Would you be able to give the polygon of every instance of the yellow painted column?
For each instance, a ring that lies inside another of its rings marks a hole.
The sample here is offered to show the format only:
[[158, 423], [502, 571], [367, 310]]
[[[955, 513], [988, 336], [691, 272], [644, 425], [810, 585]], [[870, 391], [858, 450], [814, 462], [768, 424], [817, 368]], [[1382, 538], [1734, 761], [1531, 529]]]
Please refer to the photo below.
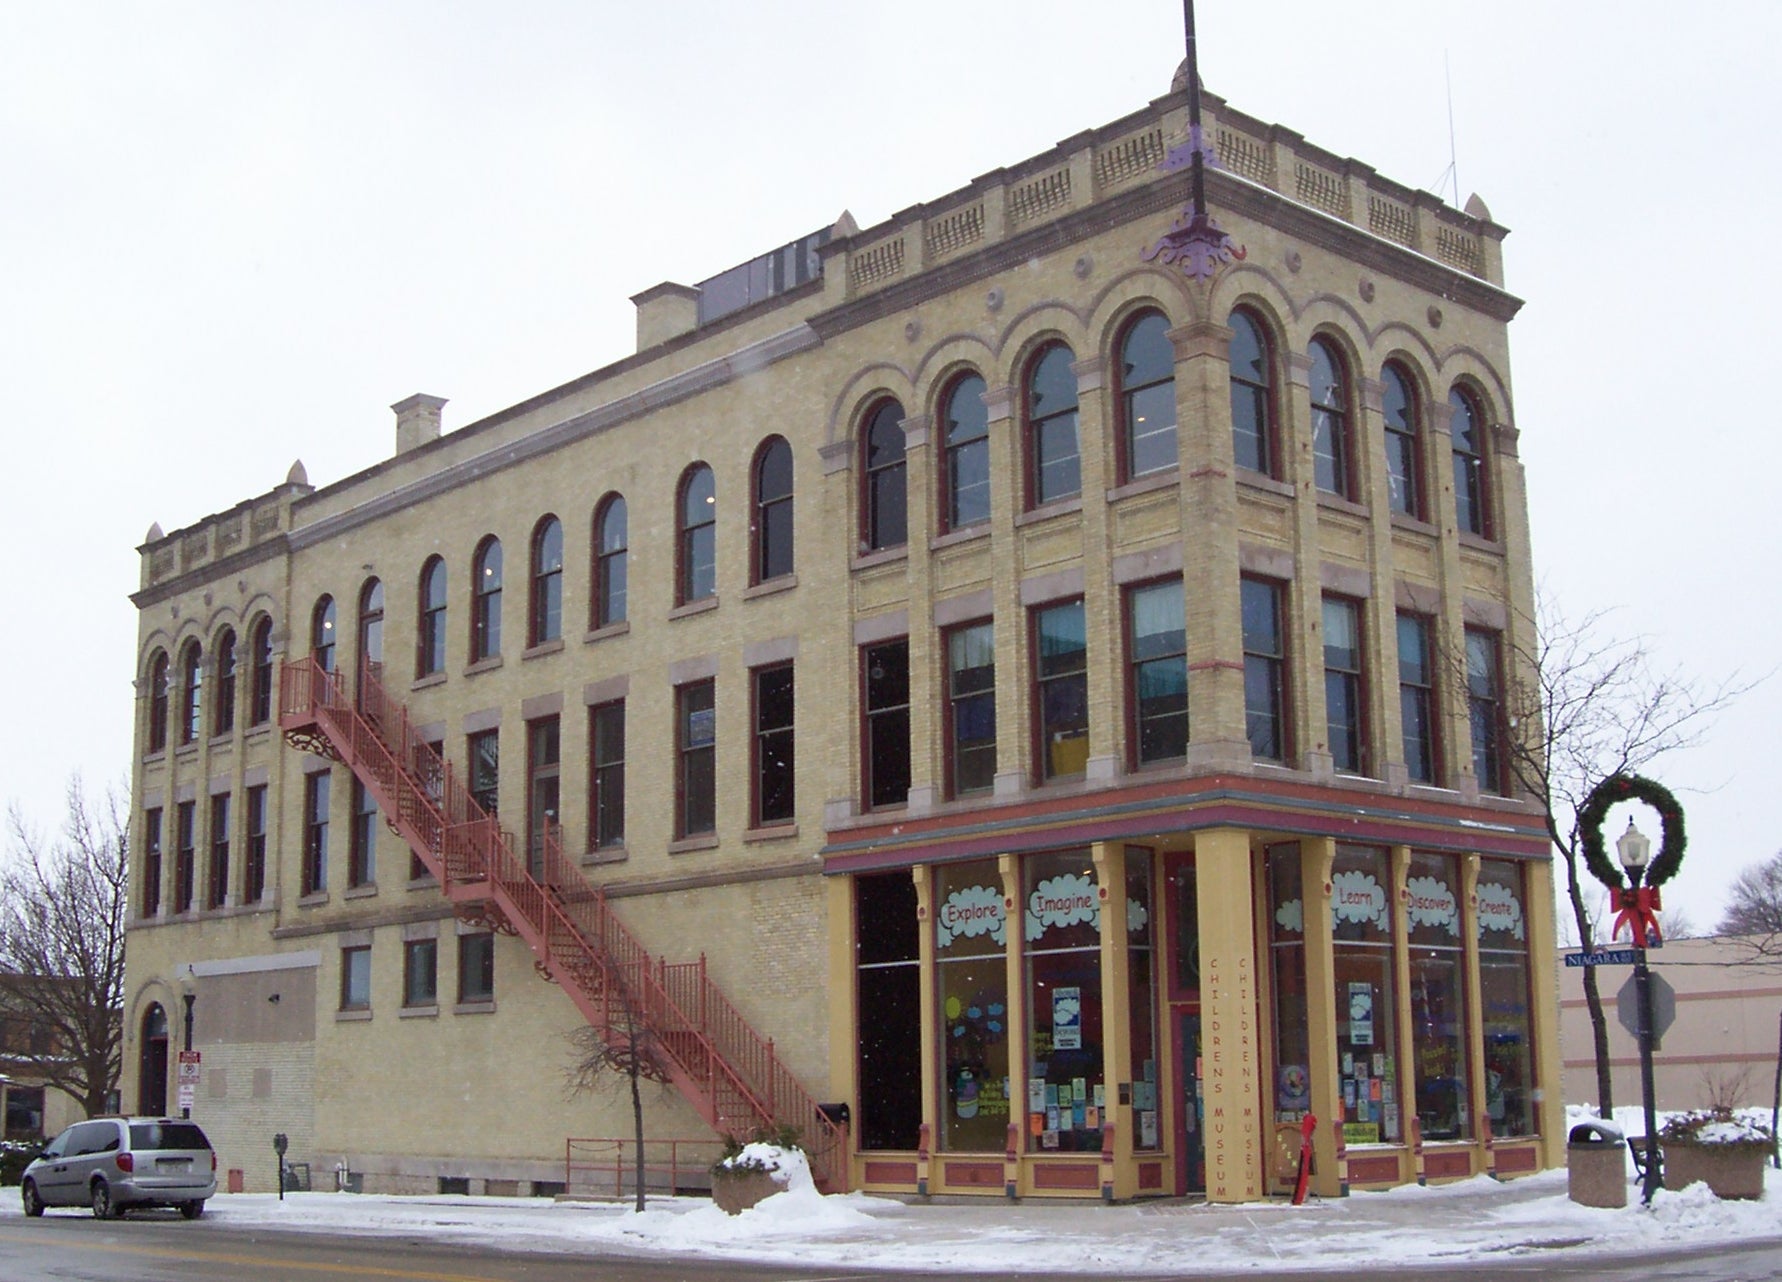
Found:
[[1092, 847], [1101, 914], [1100, 950], [1102, 989], [1102, 1031], [1104, 1096], [1102, 1116], [1105, 1149], [1105, 1128], [1113, 1127], [1113, 1197], [1129, 1198], [1137, 1192], [1133, 1126], [1136, 1110], [1119, 1107], [1120, 1084], [1132, 1082], [1129, 972], [1127, 943], [1125, 845], [1103, 841]]
[[[856, 1127], [860, 1113], [857, 1076], [858, 1031], [854, 1001], [856, 992], [855, 919], [852, 903], [853, 877], [828, 877], [824, 886], [828, 921], [828, 974], [832, 977], [828, 997], [830, 1098], [852, 1101]], [[855, 1130], [850, 1129], [847, 1136], [849, 1188], [860, 1184], [860, 1173], [855, 1164], [858, 1147]]]
[[1395, 1106], [1400, 1116], [1399, 1133], [1407, 1154], [1400, 1164], [1400, 1178], [1424, 1183], [1424, 1173], [1420, 1125], [1415, 1106], [1417, 1078], [1417, 1055], [1412, 1013], [1409, 955], [1408, 879], [1411, 854], [1409, 846], [1390, 847], [1390, 888], [1388, 908], [1392, 923], [1395, 1024], [1396, 1036], [1390, 1051], [1397, 1065]]
[[998, 869], [1004, 895], [1005, 916], [1008, 1062], [1008, 1128], [1005, 1155], [1005, 1191], [1009, 1197], [1019, 1196], [1024, 1190], [1022, 1155], [1026, 1148], [1027, 1078], [1032, 1051], [1032, 1037], [1024, 970], [1025, 922], [1026, 913], [1021, 882], [1021, 861], [1016, 855], [1008, 854], [998, 856]]
[[1209, 1202], [1244, 1202], [1263, 1197], [1262, 1160], [1263, 1119], [1251, 888], [1251, 850], [1247, 830], [1219, 829], [1198, 834], [1195, 845], [1200, 949], [1202, 961], [1201, 1014], [1207, 1184]]
[[941, 1060], [939, 1021], [936, 1003], [936, 988], [932, 869], [925, 864], [911, 868], [917, 899], [919, 967], [922, 979], [919, 999], [922, 1077], [921, 1092], [921, 1122], [917, 1168], [918, 1193], [926, 1195], [931, 1186], [931, 1158], [937, 1139], [941, 1104], [938, 1091], [939, 1075], [936, 1069]]
[[1307, 991], [1307, 1008], [1312, 1110], [1317, 1120], [1314, 1144], [1315, 1172], [1311, 1186], [1320, 1196], [1333, 1197], [1345, 1192], [1335, 1139], [1342, 1115], [1336, 1029], [1337, 1019], [1331, 902], [1335, 841], [1328, 838], [1309, 838], [1301, 843], [1301, 887]]
[[1524, 909], [1528, 936], [1538, 1131], [1542, 1139], [1543, 1167], [1561, 1166], [1566, 1162], [1566, 1143], [1558, 1005], [1558, 968], [1552, 860], [1540, 860], [1527, 863]]
[[1461, 855], [1458, 900], [1462, 907], [1461, 920], [1465, 1005], [1466, 1013], [1468, 1106], [1476, 1145], [1481, 1151], [1473, 1169], [1494, 1172], [1494, 1160], [1484, 1140], [1490, 1125], [1483, 1039], [1484, 1012], [1479, 964], [1477, 900], [1479, 857], [1475, 852]]

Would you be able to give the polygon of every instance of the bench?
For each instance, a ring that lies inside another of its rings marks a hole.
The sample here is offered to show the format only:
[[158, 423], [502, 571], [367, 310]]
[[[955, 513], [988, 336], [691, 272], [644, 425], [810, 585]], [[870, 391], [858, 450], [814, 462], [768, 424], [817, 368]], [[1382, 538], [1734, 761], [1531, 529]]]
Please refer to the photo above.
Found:
[[[1646, 1136], [1627, 1136], [1626, 1140], [1638, 1175], [1643, 1184], [1646, 1177], [1647, 1165]], [[1663, 1156], [1661, 1151], [1657, 1154], [1658, 1168], [1656, 1175], [1660, 1181], [1663, 1176]]]

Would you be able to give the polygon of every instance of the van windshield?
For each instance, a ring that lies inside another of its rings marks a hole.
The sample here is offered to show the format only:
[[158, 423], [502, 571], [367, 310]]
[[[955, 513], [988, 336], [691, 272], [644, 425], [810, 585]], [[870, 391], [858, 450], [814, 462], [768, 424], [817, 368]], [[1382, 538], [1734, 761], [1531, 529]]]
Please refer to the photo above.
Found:
[[136, 1151], [155, 1150], [209, 1150], [210, 1144], [198, 1125], [186, 1122], [149, 1122], [130, 1124], [131, 1148]]

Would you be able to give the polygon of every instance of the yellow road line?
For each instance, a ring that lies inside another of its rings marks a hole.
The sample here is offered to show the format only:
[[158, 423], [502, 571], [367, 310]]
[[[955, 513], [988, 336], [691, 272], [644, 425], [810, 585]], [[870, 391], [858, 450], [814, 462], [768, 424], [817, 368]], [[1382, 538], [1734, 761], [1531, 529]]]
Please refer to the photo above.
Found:
[[[84, 1242], [79, 1249], [125, 1255], [133, 1255], [181, 1261], [204, 1262], [261, 1268], [276, 1267], [355, 1277], [403, 1279], [413, 1282], [503, 1282], [502, 1279], [459, 1273], [445, 1273], [347, 1264], [315, 1263], [299, 1260], [216, 1252]], [[39, 1245], [45, 1244], [45, 1239], [39, 1236], [0, 1231], [0, 1240]]]

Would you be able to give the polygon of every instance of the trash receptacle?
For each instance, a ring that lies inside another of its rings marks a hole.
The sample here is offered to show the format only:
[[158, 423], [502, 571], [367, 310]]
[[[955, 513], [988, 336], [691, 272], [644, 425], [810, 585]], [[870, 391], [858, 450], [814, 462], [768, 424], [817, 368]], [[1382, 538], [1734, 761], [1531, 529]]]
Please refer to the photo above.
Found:
[[1568, 1194], [1571, 1200], [1582, 1205], [1600, 1208], [1617, 1209], [1627, 1206], [1627, 1179], [1624, 1135], [1613, 1123], [1593, 1120], [1571, 1127], [1568, 1138]]

